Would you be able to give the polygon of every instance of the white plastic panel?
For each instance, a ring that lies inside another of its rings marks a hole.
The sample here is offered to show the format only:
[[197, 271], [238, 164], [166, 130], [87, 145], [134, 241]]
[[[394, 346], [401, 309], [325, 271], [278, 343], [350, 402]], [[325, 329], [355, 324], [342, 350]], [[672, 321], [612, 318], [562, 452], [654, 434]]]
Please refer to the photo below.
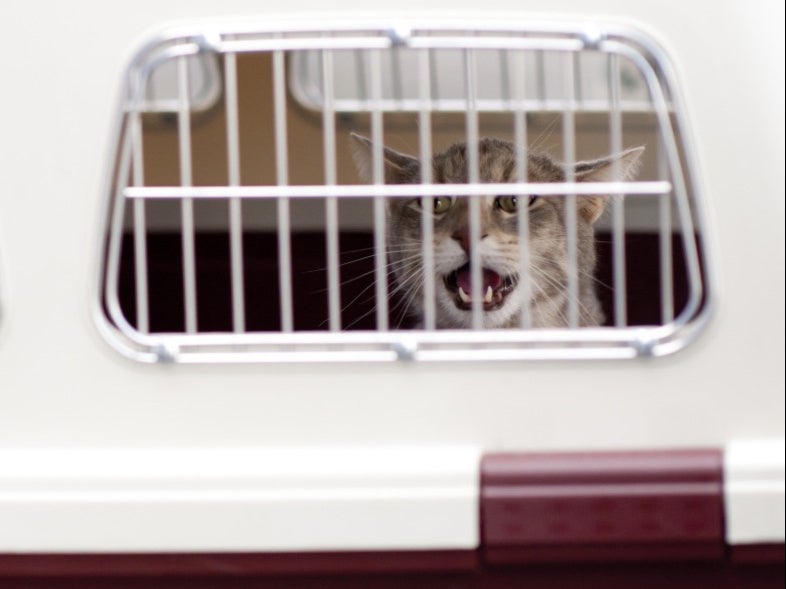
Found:
[[[201, 112], [213, 107], [221, 97], [221, 91], [222, 79], [216, 56], [209, 54], [201, 54], [196, 56], [191, 56], [186, 59], [190, 83], [189, 88], [189, 104], [192, 112]], [[167, 113], [177, 112], [179, 101], [178, 95], [176, 62], [168, 62], [156, 70], [151, 76], [146, 97], [146, 108], [151, 112]]]
[[728, 544], [774, 543], [783, 542], [786, 537], [786, 521], [785, 443], [783, 439], [777, 440], [747, 441], [736, 441], [729, 444], [725, 453], [725, 487], [726, 531]]
[[[393, 51], [385, 54], [382, 64], [384, 71], [379, 101], [385, 110], [417, 112], [421, 106], [418, 81], [419, 67], [417, 54], [404, 51]], [[522, 80], [525, 91], [522, 97], [529, 109], [547, 108], [558, 110], [565, 108], [566, 83], [565, 76], [560, 76], [562, 56], [556, 51], [527, 56], [526, 80]], [[364, 112], [369, 110], [362, 52], [337, 52], [334, 62], [334, 107], [338, 113]], [[466, 105], [463, 62], [459, 53], [442, 50], [432, 55], [430, 64], [434, 75], [430, 85], [434, 102], [433, 108], [438, 111], [464, 111]], [[477, 57], [478, 104], [481, 109], [502, 109], [511, 97], [510, 81], [517, 78], [516, 71], [503, 52], [481, 52]], [[589, 53], [577, 56], [576, 93], [579, 107], [586, 110], [608, 111], [608, 65], [606, 56], [600, 53]], [[325, 98], [320, 82], [321, 56], [319, 51], [304, 51], [292, 55], [289, 85], [293, 97], [305, 108], [320, 111], [324, 108]], [[621, 70], [622, 108], [629, 110], [652, 110], [646, 82], [632, 62], [625, 61]]]
[[73, 552], [195, 551], [247, 551], [472, 549], [478, 546], [479, 452], [469, 447], [392, 447], [359, 449], [187, 449], [19, 450], [0, 451], [0, 551]]
[[[406, 15], [429, 9], [448, 20], [445, 4], [415, 0], [375, 5], [359, 0], [339, 0], [328, 5], [310, 0], [273, 4], [249, 0], [137, 1], [119, 18], [115, 4], [80, 1], [48, 4], [45, 16], [36, 3], [6, 3], [1, 11], [8, 25], [0, 39], [3, 68], [17, 90], [3, 93], [4, 130], [0, 145], [0, 294], [3, 306], [0, 326], [0, 446], [4, 451], [33, 446], [115, 448], [190, 446], [202, 448], [406, 444], [434, 446], [448, 442], [481, 446], [486, 451], [547, 451], [581, 449], [721, 447], [730, 440], [754, 437], [781, 439], [784, 434], [784, 214], [783, 3], [770, 1], [754, 11], [749, 3], [733, 1], [713, 13], [710, 34], [705, 3], [598, 0], [592, 3], [576, 0], [494, 0], [482, 6], [484, 16], [516, 10], [509, 20], [546, 17], [621, 21], [653, 32], [674, 60], [688, 112], [718, 250], [718, 308], [702, 340], [679, 354], [649, 362], [489, 364], [473, 359], [459, 365], [415, 364], [280, 366], [141, 366], [118, 357], [96, 333], [93, 317], [94, 279], [105, 190], [101, 176], [110, 152], [118, 79], [134, 46], [150, 29], [187, 18], [215, 22], [231, 14], [244, 18], [279, 18], [285, 12], [313, 19], [316, 11], [330, 11], [324, 20], [346, 21], [362, 10]], [[35, 533], [43, 546], [43, 522], [18, 514], [4, 501], [0, 521], [3, 547], [21, 550]], [[49, 450], [38, 463], [35, 479], [40, 489], [58, 490], [64, 467]], [[2, 453], [0, 487], [7, 500], [8, 481], [19, 475], [19, 466]], [[455, 0], [450, 9], [478, 11], [478, 2]], [[80, 506], [72, 508], [71, 520], [88, 525]], [[135, 545], [156, 545], [158, 537], [133, 538]], [[762, 252], [767, 263], [752, 263], [752, 252]]]

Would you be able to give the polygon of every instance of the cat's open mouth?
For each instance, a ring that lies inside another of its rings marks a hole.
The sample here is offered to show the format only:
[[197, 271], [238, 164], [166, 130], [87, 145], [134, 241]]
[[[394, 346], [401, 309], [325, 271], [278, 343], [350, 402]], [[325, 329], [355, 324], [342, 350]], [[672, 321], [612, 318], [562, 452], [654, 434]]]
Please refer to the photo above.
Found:
[[[516, 282], [516, 277], [512, 275], [501, 276], [496, 272], [487, 268], [482, 268], [481, 282], [482, 286], [481, 291], [483, 299], [483, 310], [488, 311], [501, 307], [504, 303], [506, 296], [514, 289]], [[472, 310], [471, 283], [471, 274], [469, 262], [463, 266], [444, 276], [443, 281], [448, 291], [455, 295], [454, 302], [459, 309], [466, 310]]]

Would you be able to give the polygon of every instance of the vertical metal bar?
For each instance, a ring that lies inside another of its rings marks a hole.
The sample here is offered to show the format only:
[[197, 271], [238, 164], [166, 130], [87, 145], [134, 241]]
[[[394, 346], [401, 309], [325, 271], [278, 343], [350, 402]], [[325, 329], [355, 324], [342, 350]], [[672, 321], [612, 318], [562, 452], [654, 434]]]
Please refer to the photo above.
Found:
[[498, 62], [499, 60], [500, 78], [500, 95], [503, 101], [508, 102], [511, 98], [510, 73], [510, 66], [508, 56], [508, 50], [502, 49], [497, 52]]
[[[431, 65], [433, 61], [432, 51], [422, 49], [419, 54], [419, 95], [420, 99], [419, 122], [419, 141], [421, 176], [421, 183], [428, 184], [433, 183], [431, 156], [432, 151], [431, 130], [431, 111], [432, 107], [431, 98]], [[424, 330], [434, 330], [436, 326], [434, 249], [433, 226], [433, 196], [424, 196], [422, 202], [422, 215], [421, 219], [423, 250], [423, 262]]]
[[583, 91], [581, 67], [581, 52], [572, 52], [573, 66], [574, 90], [574, 94], [573, 98], [576, 105], [580, 105], [583, 100]]
[[436, 51], [430, 51], [428, 56], [429, 64], [429, 70], [431, 86], [430, 93], [432, 103], [436, 103], [440, 100], [439, 70], [436, 58]]
[[[231, 283], [233, 327], [234, 332], [241, 333], [245, 331], [245, 304], [244, 299], [242, 205], [239, 198], [231, 198], [229, 202]], [[226, 121], [229, 186], [239, 186], [241, 181], [240, 160], [239, 123], [237, 90], [237, 78], [236, 55], [232, 53], [227, 53], [224, 58], [225, 64], [225, 76]]]
[[536, 53], [536, 72], [538, 92], [538, 95], [545, 108], [546, 98], [546, 77], [545, 56], [545, 52], [541, 50]]
[[401, 58], [399, 48], [395, 47], [389, 51], [391, 59], [392, 81], [393, 97], [396, 104], [403, 100], [403, 82]]
[[[513, 56], [514, 69], [513, 74], [514, 100], [512, 107], [514, 114], [514, 141], [516, 148], [516, 166], [518, 182], [527, 182], [528, 178], [527, 131], [525, 106], [525, 53], [516, 51]], [[529, 195], [521, 194], [518, 199], [519, 283], [519, 292], [521, 303], [520, 327], [524, 329], [532, 328], [531, 297], [532, 288], [530, 268], [529, 221]]]
[[[673, 269], [671, 218], [671, 193], [660, 195], [659, 204], [659, 238], [660, 260], [661, 294], [661, 315], [663, 325], [672, 322], [674, 318]], [[658, 146], [658, 177], [661, 181], [669, 177], [667, 158], [664, 140], [660, 138]], [[691, 239], [694, 237], [683, 235], [683, 239]]]
[[[146, 211], [144, 199], [136, 199], [133, 204], [133, 228], [135, 263], [136, 328], [142, 333], [149, 333], [149, 303], [146, 234]], [[144, 186], [144, 173], [143, 144], [141, 114], [136, 110], [132, 113], [131, 124], [132, 160], [132, 181], [134, 186]]]
[[[106, 273], [104, 288], [104, 301], [110, 316], [121, 330], [125, 326], [129, 329], [139, 329], [132, 326], [126, 321], [120, 305], [118, 293], [121, 249], [123, 233], [123, 222], [126, 213], [124, 191], [131, 175], [132, 153], [132, 140], [129, 131], [122, 136], [118, 165], [118, 172], [114, 184], [111, 207], [110, 232], [108, 246]], [[140, 92], [133, 92], [133, 96], [138, 97]], [[135, 108], [139, 108], [137, 101]]]
[[[469, 227], [471, 298], [472, 328], [476, 330], [483, 328], [483, 304], [482, 283], [483, 275], [482, 271], [480, 250], [481, 232], [481, 218], [480, 197], [466, 196], [468, 200], [469, 216]], [[476, 98], [476, 56], [474, 51], [464, 49], [465, 78], [466, 122], [468, 173], [468, 180], [470, 184], [480, 183], [478, 146], [479, 134], [479, 128]]]
[[357, 95], [361, 101], [367, 101], [368, 97], [367, 86], [368, 82], [366, 78], [365, 59], [364, 61], [365, 51], [363, 50], [353, 50], [355, 69]]
[[[278, 249], [281, 326], [282, 331], [289, 332], [293, 331], [292, 281], [291, 272], [290, 210], [289, 197], [278, 197], [277, 204]], [[285, 56], [283, 50], [275, 50], [273, 54], [273, 77], [276, 159], [277, 181], [278, 186], [287, 186], [289, 181], [286, 109], [285, 62]]]
[[[337, 196], [326, 197], [326, 240], [327, 254], [329, 330], [338, 332], [341, 328], [338, 222], [338, 205]], [[322, 77], [324, 102], [323, 113], [323, 141], [325, 185], [336, 185], [337, 176], [336, 165], [334, 91], [333, 76], [333, 51], [325, 50], [322, 54]]]
[[[568, 314], [568, 326], [573, 329], [579, 326], [579, 296], [578, 271], [577, 200], [576, 194], [565, 194], [565, 215], [567, 258]], [[565, 65], [564, 80], [566, 92], [566, 107], [563, 111], [563, 155], [566, 182], [571, 183], [575, 182], [575, 105], [573, 59], [571, 53], [566, 53], [565, 58]]]
[[[383, 196], [375, 195], [373, 203], [374, 225], [375, 262], [376, 327], [378, 331], [388, 331], [388, 301], [385, 202]], [[372, 103], [371, 122], [372, 148], [372, 172], [374, 186], [384, 185], [383, 136], [383, 122], [381, 106], [382, 94], [381, 54], [379, 50], [372, 50], [370, 54], [370, 77]]]
[[[627, 307], [625, 225], [624, 194], [612, 195], [612, 224], [614, 305], [614, 321], [616, 327], [623, 327], [627, 325]], [[609, 54], [608, 61], [608, 77], [610, 105], [610, 129], [611, 153], [614, 158], [611, 165], [613, 181], [621, 181], [621, 163], [618, 158], [622, 150], [622, 117], [620, 107], [620, 79], [619, 60], [617, 54]]]
[[[193, 199], [189, 197], [183, 199], [181, 203], [182, 231], [181, 235], [183, 255], [185, 314], [186, 333], [193, 333], [197, 332], [196, 291], [195, 236], [194, 223]], [[192, 175], [190, 108], [188, 66], [187, 57], [179, 57], [178, 62], [178, 88], [179, 96], [178, 129], [181, 185], [188, 188], [193, 184]]]

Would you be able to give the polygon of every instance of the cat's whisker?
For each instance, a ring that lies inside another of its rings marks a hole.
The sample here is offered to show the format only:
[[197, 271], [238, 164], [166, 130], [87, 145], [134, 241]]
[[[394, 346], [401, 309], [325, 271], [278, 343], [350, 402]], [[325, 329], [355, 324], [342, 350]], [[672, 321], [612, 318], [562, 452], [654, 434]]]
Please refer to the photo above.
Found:
[[[419, 256], [412, 256], [393, 262], [389, 262], [387, 265], [387, 274], [390, 275], [402, 269], [406, 269], [419, 262]], [[363, 273], [357, 276], [342, 282], [342, 285], [347, 284], [356, 280], [377, 273], [376, 267]]]
[[590, 280], [597, 285], [602, 287], [606, 289], [611, 292], [614, 292], [614, 287], [606, 283], [599, 279], [592, 273], [582, 269], [579, 269], [579, 274], [586, 277]]
[[[377, 254], [373, 253], [372, 254], [354, 259], [345, 261], [339, 264], [338, 267], [346, 267], [356, 263], [362, 262], [370, 259], [374, 259]], [[414, 247], [415, 246], [407, 248], [397, 248], [388, 250], [388, 253], [412, 253], [414, 258], [421, 250], [420, 246]], [[307, 274], [318, 272], [324, 272], [328, 270], [328, 266], [327, 266], [317, 268], [303, 271]], [[373, 250], [375, 248], [362, 248], [365, 250], [369, 249]]]
[[349, 329], [376, 311], [376, 306], [372, 307], [372, 308], [361, 315], [348, 324], [344, 326], [345, 329]]
[[569, 322], [567, 316], [562, 311], [561, 307], [553, 297], [548, 295], [548, 294], [538, 281], [531, 281], [532, 286], [536, 289], [539, 294], [543, 295], [543, 300], [550, 306], [561, 321], [563, 325], [567, 325]]
[[[576, 270], [580, 276], [584, 276], [596, 284], [605, 288], [611, 291], [615, 289], [610, 285], [602, 281], [595, 276], [593, 272], [588, 271], [584, 268], [578, 267]], [[542, 256], [537, 256], [537, 261], [550, 261], [550, 259], [546, 257]]]
[[400, 315], [396, 325], [397, 330], [401, 328], [401, 325], [417, 295], [419, 294], [420, 288], [423, 284], [423, 280], [421, 279], [417, 281], [406, 298], [406, 304], [403, 308]]
[[553, 129], [560, 117], [559, 115], [555, 115], [551, 120], [538, 135], [531, 144], [528, 149], [533, 151], [537, 149], [539, 143], [551, 136]]
[[[343, 307], [340, 312], [343, 314], [371, 289], [376, 286], [376, 281], [373, 281], [359, 292], [356, 296]], [[376, 305], [371, 310], [365, 313], [348, 324], [343, 327], [348, 328], [354, 325], [376, 310]], [[374, 300], [375, 296], [363, 301], [364, 304]], [[328, 321], [326, 320], [319, 325], [322, 326], [326, 325]]]
[[[401, 270], [410, 268], [419, 262], [419, 257], [414, 256], [405, 263], [397, 265], [393, 263], [389, 263], [386, 273], [387, 277], [395, 276], [396, 272]], [[368, 277], [377, 273], [375, 268], [359, 275], [346, 279], [342, 280], [341, 285], [342, 287]], [[324, 293], [328, 291], [328, 287], [314, 291], [317, 293]], [[376, 280], [375, 280], [361, 292], [364, 292], [376, 284]], [[342, 312], [346, 310], [346, 306], [342, 311]]]
[[[359, 275], [351, 278], [341, 280], [340, 286], [342, 287], [366, 278], [370, 275], [375, 274], [376, 270], [371, 270]], [[317, 294], [327, 293], [330, 288], [326, 287], [322, 288], [312, 291]], [[394, 276], [395, 274], [393, 269], [388, 269], [386, 273], [388, 277]], [[373, 281], [372, 284], [373, 285], [376, 281]]]
[[[559, 289], [564, 291], [566, 286], [559, 282], [556, 282], [552, 277], [547, 275], [537, 268], [532, 268], [537, 272], [541, 272], [541, 277], [552, 285]], [[590, 309], [582, 302], [580, 297], [576, 297], [576, 302], [579, 308], [587, 315], [591, 313]]]
[[[402, 279], [400, 284], [393, 290], [391, 294], [397, 294], [402, 291], [406, 290], [404, 294], [392, 308], [390, 312], [396, 312], [398, 308], [402, 308], [396, 324], [398, 329], [406, 316], [409, 309], [416, 298], [422, 296], [421, 289], [424, 280], [421, 273], [418, 269]], [[414, 278], [413, 283], [408, 282]]]
[[[372, 251], [372, 252], [376, 250], [375, 246], [371, 245], [366, 247], [349, 250], [342, 249], [341, 253], [343, 254], [362, 253], [360, 252]], [[411, 238], [407, 238], [401, 241], [402, 246], [407, 244], [420, 247], [420, 241], [416, 239]]]
[[[406, 271], [406, 273], [401, 279], [401, 283], [396, 285], [388, 291], [388, 296], [394, 296], [403, 289], [408, 287], [407, 282], [421, 270], [415, 267], [419, 264], [419, 257], [413, 256], [403, 264], [399, 263], [395, 269], [390, 267], [387, 273], [388, 277], [396, 272]], [[341, 310], [342, 314], [359, 300], [363, 295], [376, 286], [376, 280], [374, 280], [362, 290], [348, 303]], [[373, 308], [351, 322], [345, 327], [351, 327], [369, 315], [376, 310], [376, 304]], [[358, 276], [342, 283], [342, 285], [376, 273], [375, 269]], [[369, 303], [375, 299], [375, 295], [363, 301], [363, 304]], [[392, 262], [389, 266], [395, 266]]]
[[[376, 254], [370, 254], [370, 255], [342, 262], [338, 265], [339, 269], [348, 266], [376, 258]], [[414, 248], [410, 250], [397, 250], [389, 253], [412, 253], [413, 256], [420, 252], [420, 248], [416, 249]], [[306, 270], [304, 273], [308, 274], [316, 272], [325, 272], [328, 268], [328, 266], [323, 266], [310, 270]]]
[[[398, 261], [388, 263], [387, 276], [393, 275], [401, 268], [405, 268], [418, 262], [419, 256], [413, 255]], [[355, 282], [368, 276], [376, 273], [376, 268], [352, 277], [341, 281], [342, 286]], [[314, 292], [321, 293], [327, 292], [328, 288], [323, 288]]]
[[[599, 279], [592, 272], [580, 267], [576, 269], [580, 276], [584, 276], [596, 284], [610, 291], [614, 291], [614, 287], [606, 283]], [[530, 262], [553, 262], [553, 258], [536, 254], [537, 253], [530, 252]], [[507, 257], [501, 257], [501, 261], [507, 266], [514, 266], [518, 264], [518, 258], [512, 255], [508, 255]]]
[[[373, 246], [368, 246], [368, 247], [352, 249], [353, 250], [341, 250], [341, 255], [349, 254], [367, 252], [373, 252], [377, 249]], [[419, 249], [420, 247], [420, 243], [418, 240], [410, 239], [403, 242], [402, 241], [402, 245], [412, 245], [414, 250], [416, 248]]]
[[422, 272], [419, 266], [414, 268], [410, 267], [406, 274], [397, 277], [397, 284], [392, 292], [395, 293], [401, 290], [401, 289], [410, 287], [409, 283], [414, 277], [416, 283], [423, 280], [421, 276]]
[[[349, 328], [355, 325], [376, 311], [376, 304], [367, 311], [345, 326], [345, 328]], [[394, 313], [408, 299], [404, 297], [397, 297], [397, 301], [393, 306], [389, 308], [389, 313]], [[407, 286], [403, 284], [395, 287], [389, 292], [389, 296], [393, 296]], [[350, 303], [347, 306], [352, 304], [373, 286], [376, 284], [374, 282], [362, 292]], [[396, 329], [400, 328], [401, 323], [406, 315], [404, 311], [398, 321]], [[376, 296], [372, 296], [362, 302], [365, 304], [375, 300]], [[418, 284], [416, 288], [420, 288]], [[412, 299], [410, 298], [410, 304]]]

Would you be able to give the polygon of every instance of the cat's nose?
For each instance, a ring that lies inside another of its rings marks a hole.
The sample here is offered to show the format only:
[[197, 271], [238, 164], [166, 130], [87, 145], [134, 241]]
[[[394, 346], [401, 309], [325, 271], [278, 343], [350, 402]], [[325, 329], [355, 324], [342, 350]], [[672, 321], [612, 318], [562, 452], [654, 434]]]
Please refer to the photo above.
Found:
[[[469, 227], [465, 227], [453, 233], [451, 237], [458, 242], [464, 251], [469, 252], [471, 248], [470, 241]], [[484, 233], [480, 238], [481, 240], [488, 236]]]

